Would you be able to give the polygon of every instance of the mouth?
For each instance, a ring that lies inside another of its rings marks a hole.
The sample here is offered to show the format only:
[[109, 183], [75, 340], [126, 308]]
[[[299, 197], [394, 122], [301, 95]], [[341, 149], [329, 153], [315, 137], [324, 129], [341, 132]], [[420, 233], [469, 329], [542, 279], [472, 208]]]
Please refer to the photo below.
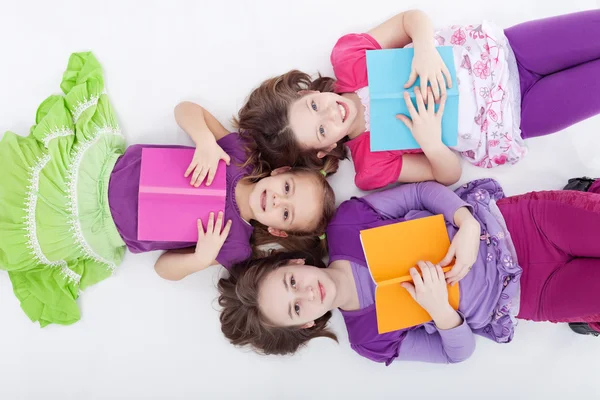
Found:
[[321, 302], [323, 305], [324, 300], [326, 296], [326, 292], [324, 288], [320, 282], [318, 282], [319, 293], [320, 293]]
[[266, 210], [266, 190], [262, 192], [260, 198], [260, 203], [262, 211], [265, 212]]
[[335, 102], [337, 103], [341, 118], [342, 122], [343, 123], [344, 123], [349, 113], [349, 109], [347, 104], [342, 102]]

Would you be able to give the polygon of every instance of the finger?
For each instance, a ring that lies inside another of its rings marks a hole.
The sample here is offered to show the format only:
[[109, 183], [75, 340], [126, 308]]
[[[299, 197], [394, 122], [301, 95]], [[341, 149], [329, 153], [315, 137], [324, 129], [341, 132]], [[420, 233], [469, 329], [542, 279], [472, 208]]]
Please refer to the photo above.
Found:
[[214, 227], [214, 232], [218, 233], [218, 234], [220, 233], [223, 226], [223, 213], [224, 212], [220, 211], [217, 218], [216, 223]]
[[205, 179], [209, 171], [208, 167], [202, 167], [202, 168], [199, 175], [198, 174], [198, 178], [196, 181], [196, 187], [200, 186]]
[[425, 91], [421, 92], [420, 88], [415, 88], [415, 94], [417, 105], [417, 109], [419, 114], [423, 113], [426, 108], [425, 109], [423, 94], [421, 93], [426, 93]]
[[446, 87], [446, 83], [444, 79], [444, 77], [442, 73], [440, 73], [437, 75], [437, 79], [440, 90], [440, 98], [438, 98], [439, 101], [442, 96], [446, 95], [447, 90]]
[[426, 262], [422, 264], [424, 265], [420, 265], [421, 273], [424, 285], [428, 285], [432, 283], [432, 277], [430, 265]]
[[197, 164], [196, 169], [195, 169], [191, 179], [190, 184], [194, 186], [198, 186], [197, 183], [199, 177], [202, 171], [202, 167], [198, 165]]
[[206, 181], [206, 185], [209, 186], [213, 181], [216, 174], [217, 166], [218, 165], [216, 165], [212, 166], [208, 171], [208, 175]]
[[406, 125], [408, 129], [412, 131], [412, 127], [413, 127], [411, 119], [406, 116], [402, 114], [397, 114], [396, 117], [398, 119], [404, 123]]
[[435, 267], [437, 274], [438, 280], [441, 281], [445, 281], [445, 277], [444, 272], [442, 268], [438, 263]]
[[446, 255], [439, 263], [442, 267], [444, 267], [450, 264], [454, 258], [455, 254], [454, 246], [451, 245]]
[[443, 69], [442, 69], [446, 82], [448, 88], [452, 88], [452, 80], [451, 75], [447, 67], [444, 65]]
[[464, 267], [464, 265], [458, 261], [457, 261], [453, 268], [444, 275], [447, 280], [451, 280], [457, 277], [461, 272]]
[[[415, 108], [408, 92], [405, 92], [404, 95], [405, 102], [411, 118], [413, 120], [418, 117], [418, 113]], [[418, 89], [419, 88], [415, 88], [415, 95]]]
[[427, 98], [427, 104], [428, 110], [427, 110], [430, 115], [435, 115], [435, 103], [433, 90], [430, 88], [428, 89]]
[[[434, 96], [435, 101], [438, 101], [440, 97], [440, 90], [437, 79], [432, 79], [430, 80], [431, 84], [431, 89], [433, 93], [433, 98]], [[433, 105], [433, 102], [429, 102], [429, 99], [428, 101], [428, 105], [431, 106]]]
[[423, 286], [423, 281], [416, 268], [412, 267], [409, 271], [412, 279], [415, 290], [422, 290]]
[[192, 161], [186, 171], [184, 175], [185, 179], [186, 178], [193, 172], [196, 167], [197, 163], [194, 161]]
[[415, 69], [412, 69], [409, 77], [408, 80], [404, 86], [404, 88], [408, 88], [412, 86], [415, 82], [417, 78], [418, 74], [417, 74]]
[[427, 93], [428, 83], [428, 78], [426, 78], [423, 76], [421, 76], [420, 87], [420, 92], [423, 94]]
[[225, 161], [226, 165], [230, 165], [230, 161], [231, 159], [229, 155], [224, 151], [222, 153], [221, 159]]
[[440, 100], [440, 102], [438, 110], [436, 114], [436, 116], [442, 117], [444, 111], [447, 98], [447, 94], [443, 94]]
[[212, 233], [214, 230], [214, 212], [210, 212], [208, 220], [206, 229], [206, 233]]
[[400, 285], [408, 291], [412, 298], [416, 300], [416, 295], [415, 288], [411, 283], [405, 282]]
[[227, 238], [230, 231], [232, 225], [232, 221], [230, 220], [228, 220], [227, 225], [226, 223], [225, 227], [221, 233], [221, 237], [224, 241]]
[[203, 223], [201, 219], [198, 219], [197, 222], [198, 234], [199, 238], [200, 238], [204, 237], [205, 234], [203, 226]]

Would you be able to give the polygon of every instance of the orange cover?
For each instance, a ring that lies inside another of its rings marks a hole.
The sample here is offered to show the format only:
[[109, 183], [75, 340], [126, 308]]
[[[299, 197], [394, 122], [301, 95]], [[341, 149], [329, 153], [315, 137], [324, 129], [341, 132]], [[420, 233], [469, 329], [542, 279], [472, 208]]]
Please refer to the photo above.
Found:
[[[364, 252], [371, 275], [376, 285], [375, 298], [378, 328], [379, 334], [419, 325], [433, 320], [430, 316], [411, 296], [399, 283], [404, 282], [412, 282], [409, 271], [411, 267], [416, 267], [419, 260], [429, 261], [435, 264], [441, 261], [447, 253], [450, 243], [443, 214], [402, 222], [361, 231], [361, 240]], [[448, 286], [449, 303], [456, 310], [459, 304], [459, 285]], [[452, 268], [452, 264], [444, 268], [445, 273]]]

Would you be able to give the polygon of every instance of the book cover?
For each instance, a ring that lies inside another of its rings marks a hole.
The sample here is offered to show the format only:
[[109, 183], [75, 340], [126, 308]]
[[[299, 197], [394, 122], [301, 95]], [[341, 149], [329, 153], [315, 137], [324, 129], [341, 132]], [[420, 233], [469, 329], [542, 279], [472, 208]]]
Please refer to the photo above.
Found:
[[[411, 117], [404, 99], [404, 92], [408, 91], [417, 111], [414, 88], [420, 86], [420, 77], [411, 88], [405, 89], [404, 86], [410, 75], [414, 53], [414, 48], [399, 49], [368, 50], [366, 54], [369, 92], [370, 100], [370, 141], [371, 151], [381, 151], [419, 149], [420, 147], [405, 124], [396, 118], [397, 113]], [[459, 103], [458, 86], [454, 61], [453, 50], [451, 46], [442, 46], [437, 49], [452, 77], [452, 88], [447, 89], [447, 98], [442, 119], [442, 142], [448, 146], [456, 146], [458, 138], [458, 107]], [[436, 111], [440, 108], [436, 105]]]
[[178, 242], [197, 242], [198, 238], [197, 220], [201, 218], [205, 228], [207, 223], [210, 211], [216, 213], [225, 209], [226, 185], [226, 165], [223, 161], [219, 163], [215, 177], [211, 185], [207, 187], [203, 182], [198, 188], [190, 185], [190, 177], [183, 177], [193, 157], [194, 149], [168, 148], [143, 148], [142, 153], [138, 205], [138, 240]]
[[[417, 267], [417, 261], [429, 261], [435, 264], [441, 261], [445, 256], [450, 246], [450, 242], [443, 215], [437, 215], [429, 217], [397, 223], [361, 231], [361, 241], [370, 273], [376, 285], [375, 294], [375, 302], [379, 334], [407, 328], [425, 323], [432, 320], [428, 313], [412, 298], [408, 291], [401, 286], [401, 282], [412, 282], [409, 270], [413, 267]], [[448, 285], [449, 303], [456, 310], [459, 304], [459, 284], [452, 286]], [[452, 264], [444, 268], [444, 272], [450, 271]]]

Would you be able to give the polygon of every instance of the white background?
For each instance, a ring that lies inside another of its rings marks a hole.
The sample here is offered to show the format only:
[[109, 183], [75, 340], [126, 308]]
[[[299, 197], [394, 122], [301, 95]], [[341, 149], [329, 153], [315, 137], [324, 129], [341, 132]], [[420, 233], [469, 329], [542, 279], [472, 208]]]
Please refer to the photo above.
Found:
[[[158, 253], [139, 255], [128, 254], [115, 276], [87, 290], [79, 301], [83, 320], [70, 327], [52, 326], [42, 329], [31, 323], [21, 311], [5, 272], [0, 272], [0, 399], [250, 399], [361, 398], [398, 398], [499, 399], [599, 397], [597, 381], [600, 373], [600, 339], [572, 334], [566, 325], [519, 323], [513, 343], [502, 346], [478, 337], [476, 354], [462, 365], [446, 366], [399, 362], [388, 368], [361, 358], [350, 350], [339, 313], [332, 322], [341, 344], [325, 339], [316, 340], [294, 357], [265, 357], [229, 346], [219, 331], [215, 284], [221, 270], [215, 267], [175, 284], [159, 279], [152, 267]], [[396, 13], [416, 6], [428, 12], [437, 27], [457, 23], [476, 23], [486, 18], [504, 27], [532, 19], [599, 7], [598, 0], [544, 1], [362, 1], [358, 0], [152, 1], [0, 1], [0, 130], [27, 134], [40, 101], [57, 91], [70, 52], [93, 50], [105, 69], [107, 89], [129, 143], [191, 143], [174, 122], [172, 110], [184, 98], [204, 105], [227, 125], [251, 89], [264, 79], [292, 68], [331, 74], [328, 54], [338, 37], [347, 32], [367, 30]], [[530, 155], [516, 166], [488, 171], [465, 166], [462, 182], [478, 177], [497, 177], [509, 195], [534, 190], [561, 188], [569, 177], [584, 175], [600, 176], [600, 117], [596, 117], [549, 137], [529, 140]], [[341, 202], [356, 193], [351, 163], [347, 162], [332, 181]], [[586, 90], [584, 82], [572, 90]]]

